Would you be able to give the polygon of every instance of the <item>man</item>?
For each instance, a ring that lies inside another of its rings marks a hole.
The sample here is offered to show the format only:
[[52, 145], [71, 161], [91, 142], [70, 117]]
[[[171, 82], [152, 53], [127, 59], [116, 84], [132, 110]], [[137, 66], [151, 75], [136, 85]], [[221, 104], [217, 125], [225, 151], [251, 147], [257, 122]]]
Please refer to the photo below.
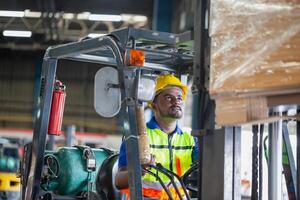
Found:
[[[162, 164], [162, 166], [172, 171], [181, 176], [186, 172], [197, 158], [198, 151], [196, 141], [189, 132], [182, 131], [178, 125], [178, 120], [183, 116], [183, 106], [187, 93], [187, 86], [181, 83], [179, 79], [172, 75], [164, 75], [158, 77], [156, 81], [156, 94], [151, 106], [154, 112], [154, 116], [147, 124], [147, 133], [149, 140], [151, 154], [155, 156], [155, 162]], [[158, 199], [168, 199], [167, 195], [160, 184], [155, 177], [147, 173], [145, 173], [142, 178], [143, 188], [143, 196]], [[118, 189], [124, 189], [128, 188], [128, 174], [126, 166], [127, 166], [125, 143], [123, 142], [121, 146], [119, 160], [119, 170], [116, 176], [115, 184]], [[171, 181], [163, 174], [151, 169], [155, 173], [159, 175], [163, 182], [167, 184]], [[173, 199], [179, 199], [173, 187], [169, 189], [173, 195]]]

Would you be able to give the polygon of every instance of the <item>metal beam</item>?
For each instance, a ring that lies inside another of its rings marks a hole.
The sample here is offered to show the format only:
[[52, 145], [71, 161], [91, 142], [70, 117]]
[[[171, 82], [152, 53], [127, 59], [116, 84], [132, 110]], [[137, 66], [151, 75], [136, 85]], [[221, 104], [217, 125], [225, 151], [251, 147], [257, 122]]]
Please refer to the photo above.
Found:
[[[291, 187], [289, 186], [293, 187], [294, 194], [296, 195], [296, 184], [297, 186], [296, 177], [296, 173], [297, 173], [296, 169], [295, 162], [293, 154], [290, 140], [289, 136], [288, 125], [287, 127], [287, 122], [284, 122], [283, 125], [283, 138], [284, 146], [286, 150], [286, 155], [288, 159], [288, 168], [289, 172], [286, 174], [285, 172], [285, 175], [287, 184], [291, 184], [287, 181], [291, 180], [292, 184], [293, 185], [287, 185], [287, 187]], [[286, 169], [284, 167], [284, 173]], [[289, 193], [291, 192], [289, 191], [288, 191]], [[288, 174], [288, 176], [286, 175]], [[286, 188], [288, 189], [290, 188]]]
[[0, 16], [0, 26], [2, 30], [24, 30], [33, 32], [30, 40], [22, 38], [17, 39], [9, 37], [1, 37], [0, 48], [23, 49], [31, 50], [34, 49], [46, 49], [46, 47], [52, 44], [64, 43], [68, 42], [77, 41], [88, 36], [89, 33], [107, 34], [117, 29], [120, 29], [124, 27], [145, 28], [148, 26], [149, 20], [151, 15], [147, 14], [148, 20], [144, 21], [134, 21], [134, 15], [126, 15], [128, 16], [126, 20], [118, 22], [102, 21], [91, 21], [87, 19], [78, 19], [75, 15], [79, 13], [70, 13], [75, 16], [71, 19], [64, 16], [65, 12], [59, 11], [47, 12], [45, 11], [41, 13], [41, 17], [22, 17], [18, 18], [14, 17], [4, 17]]
[[[59, 1], [55, 1], [55, 10], [59, 11], [68, 12], [84, 12], [88, 11], [90, 12], [94, 12], [98, 14], [119, 14], [123, 13], [140, 14], [146, 14], [150, 16], [152, 15], [153, 0], [122, 0], [122, 3], [120, 3], [120, 0], [109, 0], [111, 1], [103, 0], [90, 0], [83, 3], [79, 0], [67, 1], [69, 0], [61, 0]], [[0, 1], [0, 6], [1, 10], [21, 10], [29, 9], [32, 11], [38, 11], [44, 9], [49, 8], [49, 1], [21, 0], [14, 0], [12, 1]]]
[[233, 175], [232, 173], [233, 181], [233, 198], [234, 200], [238, 200], [241, 199], [241, 186], [240, 188], [241, 180], [241, 127], [234, 127], [233, 138]]
[[172, 12], [172, 0], [154, 0], [153, 3], [153, 16], [152, 29], [155, 30], [159, 31], [170, 32], [171, 30]]
[[32, 153], [32, 157], [30, 165], [29, 174], [27, 182], [27, 185], [25, 193], [25, 200], [37, 200], [38, 198], [40, 188], [40, 184], [43, 167], [44, 152], [46, 143], [46, 138], [48, 131], [48, 126], [51, 104], [52, 96], [52, 92], [54, 84], [55, 75], [57, 63], [57, 59], [45, 59], [43, 66], [43, 70], [42, 75], [44, 78], [42, 81], [42, 91], [40, 99], [41, 99], [40, 108], [40, 115], [37, 119], [35, 125], [33, 136]]
[[[125, 85], [124, 86], [121, 91], [122, 95], [126, 101], [126, 107], [123, 107], [122, 112], [123, 119], [124, 121], [123, 126], [125, 134], [126, 153], [127, 161], [127, 165], [129, 180], [130, 195], [130, 199], [137, 200], [142, 199], [142, 193], [141, 168], [139, 156], [138, 137], [137, 119], [136, 114], [137, 99], [135, 95], [135, 91], [137, 86], [135, 83], [135, 74], [133, 69], [127, 69], [120, 72], [119, 70], [119, 77], [123, 76], [118, 80]], [[121, 71], [122, 66], [119, 66]]]
[[269, 126], [269, 162], [268, 169], [269, 167], [268, 174], [268, 189], [269, 187], [268, 196], [269, 200], [281, 200], [282, 196], [282, 120], [277, 121], [279, 122], [270, 123]]
[[241, 199], [240, 184], [240, 166], [241, 136], [241, 129], [238, 127], [226, 127], [208, 135], [205, 138], [203, 154], [202, 155], [204, 160], [202, 170], [202, 180], [201, 197], [198, 197], [198, 199], [204, 199], [233, 200], [237, 200]]
[[76, 133], [76, 127], [73, 123], [72, 125], [68, 125], [66, 129], [65, 136], [66, 140], [65, 138], [66, 143], [65, 141], [67, 147], [71, 147], [75, 145], [76, 141], [75, 135]]

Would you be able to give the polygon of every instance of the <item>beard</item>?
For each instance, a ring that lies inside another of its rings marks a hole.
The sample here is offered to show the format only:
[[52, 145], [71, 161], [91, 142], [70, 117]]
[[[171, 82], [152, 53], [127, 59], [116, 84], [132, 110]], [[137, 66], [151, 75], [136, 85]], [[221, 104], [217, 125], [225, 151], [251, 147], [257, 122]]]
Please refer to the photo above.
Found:
[[178, 106], [173, 106], [171, 107], [170, 107], [166, 117], [171, 118], [180, 119], [182, 117], [183, 113], [182, 108]]

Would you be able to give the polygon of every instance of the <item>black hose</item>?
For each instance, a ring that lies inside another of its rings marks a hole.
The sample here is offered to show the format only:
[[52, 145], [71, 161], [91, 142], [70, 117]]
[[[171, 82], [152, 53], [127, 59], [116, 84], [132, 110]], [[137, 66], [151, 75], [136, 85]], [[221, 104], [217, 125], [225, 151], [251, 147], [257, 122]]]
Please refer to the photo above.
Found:
[[[162, 168], [152, 165], [151, 166], [151, 167], [162, 173], [167, 176], [170, 180], [178, 195], [180, 199], [180, 200], [184, 200], [183, 199], [180, 194], [180, 192], [172, 176], [173, 175], [168, 174], [166, 170], [164, 169], [166, 168]], [[158, 163], [157, 165], [159, 165]]]
[[164, 170], [166, 170], [166, 172], [177, 178], [177, 179], [181, 185], [185, 194], [187, 198], [187, 200], [190, 200], [190, 198], [185, 186], [185, 185], [182, 181], [182, 180], [177, 174], [172, 171], [165, 168], [159, 163], [158, 162], [157, 167], [158, 167]]
[[172, 200], [173, 200], [172, 196], [169, 190], [164, 184], [164, 183], [159, 176], [154, 173], [151, 171], [144, 167], [143, 166], [143, 170], [144, 170], [148, 173], [156, 178], [160, 183], [167, 194], [169, 199]]

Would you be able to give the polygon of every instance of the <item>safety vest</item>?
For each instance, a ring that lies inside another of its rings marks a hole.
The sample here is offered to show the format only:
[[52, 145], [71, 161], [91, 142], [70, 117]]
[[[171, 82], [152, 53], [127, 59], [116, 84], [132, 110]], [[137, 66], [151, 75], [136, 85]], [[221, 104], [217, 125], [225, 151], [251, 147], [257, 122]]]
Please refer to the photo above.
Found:
[[[144, 197], [147, 197], [152, 199], [165, 200], [169, 200], [169, 196], [167, 194], [164, 190], [158, 190], [146, 188], [143, 188], [142, 191]], [[172, 196], [172, 199], [175, 200], [181, 200], [181, 198], [185, 199], [184, 197], [184, 193], [182, 188], [179, 188], [179, 191], [181, 196], [180, 198], [178, 194], [175, 190], [175, 188], [169, 188], [169, 191]], [[121, 196], [121, 200], [130, 200], [130, 190], [128, 189], [123, 189], [120, 191], [124, 194]]]
[[[161, 130], [157, 128], [155, 129], [151, 129], [147, 128], [147, 132], [149, 140], [150, 151], [155, 157], [156, 162], [162, 164], [163, 167], [172, 171], [181, 176], [189, 169], [192, 164], [192, 151], [195, 144], [194, 138], [189, 133], [185, 132], [170, 134], [169, 135], [165, 133]], [[155, 177], [147, 173], [142, 177], [143, 183], [143, 187], [157, 189], [162, 189], [160, 184]], [[164, 183], [169, 183], [170, 179], [165, 175], [161, 173], [156, 171], [155, 169], [151, 169], [154, 173], [158, 174]]]
[[[151, 154], [155, 156], [156, 163], [160, 163], [163, 167], [172, 171], [178, 175], [181, 176], [189, 169], [192, 164], [192, 150], [195, 145], [195, 141], [191, 134], [183, 131], [174, 133], [168, 135], [158, 128], [153, 129], [147, 128], [147, 132], [149, 140], [150, 150]], [[148, 197], [157, 198], [161, 200], [168, 200], [168, 197], [163, 188], [159, 182], [155, 177], [148, 173], [146, 173], [142, 178], [143, 192], [143, 196]], [[172, 186], [168, 177], [154, 169], [149, 169], [154, 173], [158, 175], [164, 183], [168, 186]], [[180, 199], [173, 187], [168, 187], [171, 193], [174, 200]], [[129, 199], [129, 188], [121, 191], [127, 194], [124, 199]], [[183, 189], [179, 187], [180, 195], [184, 195]], [[176, 186], [180, 186], [179, 184]]]

